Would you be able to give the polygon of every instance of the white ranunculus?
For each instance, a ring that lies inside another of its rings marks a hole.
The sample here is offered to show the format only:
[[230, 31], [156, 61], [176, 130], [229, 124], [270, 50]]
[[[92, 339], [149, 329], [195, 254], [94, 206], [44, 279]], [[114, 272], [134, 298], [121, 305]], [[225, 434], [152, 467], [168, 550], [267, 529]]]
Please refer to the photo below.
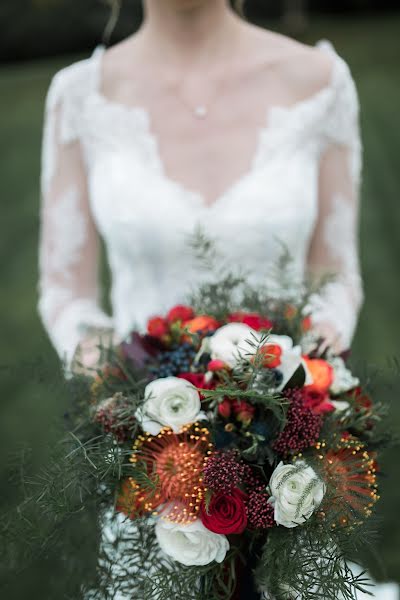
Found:
[[281, 363], [276, 369], [281, 372], [283, 378], [278, 388], [278, 392], [282, 390], [294, 374], [301, 364], [306, 372], [306, 379], [305, 384], [307, 385], [313, 382], [302, 356], [302, 350], [300, 346], [294, 346], [292, 338], [285, 335], [272, 335], [274, 334], [268, 336], [266, 344], [276, 344], [281, 348], [282, 352], [280, 359], [281, 359]]
[[334, 375], [333, 382], [330, 388], [331, 393], [335, 395], [351, 390], [358, 386], [360, 382], [358, 378], [354, 377], [349, 369], [347, 368], [345, 363], [341, 357], [337, 356], [328, 359], [329, 364], [333, 367], [333, 371]]
[[229, 543], [225, 535], [215, 533], [207, 529], [199, 519], [189, 524], [185, 525], [171, 522], [160, 517], [155, 527], [156, 536], [159, 544], [163, 552], [179, 563], [188, 566], [201, 566], [206, 565], [214, 561], [221, 563], [224, 559], [229, 548]]
[[298, 460], [295, 464], [284, 464], [281, 461], [272, 474], [269, 485], [271, 494], [269, 501], [274, 507], [274, 518], [277, 523], [288, 528], [293, 528], [305, 522], [313, 513], [320, 504], [324, 496], [326, 488], [325, 484], [312, 467], [308, 466], [306, 462]]
[[240, 356], [246, 357], [246, 354], [254, 354], [254, 346], [251, 345], [251, 341], [257, 343], [260, 338], [260, 333], [243, 323], [228, 323], [217, 330], [209, 339], [209, 347], [212, 359], [221, 360], [232, 368], [239, 362]]
[[183, 425], [184, 426], [206, 417], [201, 411], [201, 403], [199, 393], [193, 384], [181, 378], [170, 376], [172, 377], [161, 378], [153, 381], [148, 384], [145, 389], [145, 396], [143, 404], [134, 414], [144, 430], [153, 435], [157, 435], [164, 426], [171, 427], [174, 432], [179, 432]]

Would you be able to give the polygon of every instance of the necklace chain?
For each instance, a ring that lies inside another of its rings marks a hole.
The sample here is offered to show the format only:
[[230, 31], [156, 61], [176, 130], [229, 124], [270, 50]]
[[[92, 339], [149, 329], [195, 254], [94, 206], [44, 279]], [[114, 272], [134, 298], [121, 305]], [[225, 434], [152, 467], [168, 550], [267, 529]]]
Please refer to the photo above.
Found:
[[[177, 98], [190, 112], [197, 120], [203, 120], [207, 118], [211, 108], [221, 96], [220, 94], [222, 81], [227, 79], [224, 75], [223, 80], [219, 79], [215, 84], [211, 99], [207, 102], [203, 102], [192, 104], [187, 101], [182, 93], [178, 91], [180, 87], [181, 91], [187, 78], [183, 77], [177, 86], [174, 86], [174, 93]], [[230, 63], [230, 69], [224, 69], [224, 74], [232, 71], [232, 66], [235, 62], [233, 59]]]

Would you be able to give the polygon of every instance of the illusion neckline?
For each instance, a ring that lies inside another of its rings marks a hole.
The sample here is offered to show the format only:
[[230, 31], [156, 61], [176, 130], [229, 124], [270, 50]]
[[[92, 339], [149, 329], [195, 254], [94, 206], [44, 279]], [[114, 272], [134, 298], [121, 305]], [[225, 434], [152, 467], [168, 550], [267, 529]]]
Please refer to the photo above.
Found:
[[90, 59], [94, 61], [95, 69], [95, 85], [91, 92], [94, 97], [105, 107], [117, 111], [131, 119], [140, 119], [142, 126], [142, 133], [152, 145], [153, 155], [159, 174], [165, 183], [177, 190], [180, 196], [186, 199], [190, 196], [197, 204], [199, 209], [203, 211], [212, 211], [217, 209], [245, 182], [255, 174], [266, 138], [271, 135], [277, 123], [277, 116], [288, 118], [305, 110], [325, 97], [330, 95], [336, 88], [339, 70], [339, 56], [329, 40], [320, 40], [313, 46], [330, 53], [333, 59], [330, 75], [327, 84], [312, 94], [289, 105], [279, 104], [274, 104], [267, 107], [264, 124], [259, 127], [256, 136], [256, 144], [249, 161], [249, 166], [236, 178], [230, 183], [215, 197], [211, 201], [207, 201], [207, 195], [200, 191], [190, 187], [168, 173], [160, 151], [160, 143], [158, 135], [154, 131], [150, 110], [140, 104], [134, 104], [130, 105], [107, 97], [101, 90], [103, 56], [106, 51], [106, 46], [102, 44], [97, 45]]

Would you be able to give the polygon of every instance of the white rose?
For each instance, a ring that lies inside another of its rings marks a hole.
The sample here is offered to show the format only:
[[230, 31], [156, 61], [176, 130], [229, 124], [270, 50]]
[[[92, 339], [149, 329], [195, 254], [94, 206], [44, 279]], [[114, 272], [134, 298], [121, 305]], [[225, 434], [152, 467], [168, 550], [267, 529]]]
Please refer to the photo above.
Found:
[[224, 559], [229, 548], [229, 543], [227, 539], [224, 535], [215, 533], [207, 529], [199, 519], [189, 524], [185, 525], [171, 522], [160, 517], [157, 523], [155, 529], [157, 540], [163, 552], [179, 563], [188, 566], [201, 566], [206, 565], [214, 561], [221, 563]]
[[292, 528], [305, 522], [313, 513], [320, 504], [324, 496], [326, 488], [325, 484], [318, 476], [312, 467], [308, 466], [305, 461], [298, 461], [294, 464], [285, 465], [281, 461], [274, 471], [271, 477], [269, 486], [271, 494], [269, 501], [274, 507], [274, 518], [277, 523], [288, 528]]
[[176, 434], [183, 426], [204, 418], [206, 417], [201, 411], [201, 403], [199, 394], [196, 388], [189, 382], [181, 378], [172, 377], [161, 378], [153, 381], [148, 384], [145, 389], [145, 397], [143, 405], [136, 411], [135, 415], [144, 430], [153, 435], [157, 435], [164, 426], [171, 427]]
[[280, 392], [292, 377], [301, 364], [305, 370], [306, 376], [305, 385], [311, 384], [313, 382], [302, 356], [302, 350], [300, 346], [294, 346], [292, 338], [285, 335], [272, 335], [267, 336], [266, 344], [276, 344], [281, 348], [282, 353], [280, 358], [281, 362], [277, 369], [282, 375], [282, 381], [277, 388]]
[[260, 338], [260, 333], [243, 323], [228, 323], [217, 330], [209, 339], [209, 347], [212, 359], [221, 360], [233, 368], [239, 361], [241, 355], [246, 357], [246, 354], [254, 354], [254, 347], [249, 342], [253, 341], [257, 344]]
[[334, 377], [333, 382], [330, 388], [331, 393], [335, 395], [348, 391], [355, 388], [360, 384], [359, 379], [353, 376], [350, 370], [346, 367], [345, 363], [341, 357], [335, 356], [336, 357], [329, 358], [328, 361], [333, 368]]

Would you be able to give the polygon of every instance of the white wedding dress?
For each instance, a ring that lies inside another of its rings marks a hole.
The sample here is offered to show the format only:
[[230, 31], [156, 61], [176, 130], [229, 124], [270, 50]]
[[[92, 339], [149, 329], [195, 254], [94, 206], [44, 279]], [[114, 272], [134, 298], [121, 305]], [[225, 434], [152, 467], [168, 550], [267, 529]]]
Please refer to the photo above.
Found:
[[[324, 293], [313, 297], [314, 324], [330, 323], [339, 336], [339, 347], [344, 350], [350, 345], [363, 295], [359, 269], [357, 245], [358, 196], [361, 167], [361, 146], [359, 133], [357, 92], [347, 65], [328, 42], [318, 45], [332, 57], [332, 73], [329, 83], [313, 95], [290, 106], [271, 106], [265, 112], [265, 123], [258, 133], [258, 143], [250, 168], [208, 206], [202, 193], [187, 188], [167, 174], [160, 152], [159, 141], [152, 131], [149, 113], [141, 106], [127, 106], [108, 99], [102, 94], [100, 77], [103, 48], [99, 47], [89, 59], [78, 62], [57, 73], [52, 82], [47, 99], [43, 149], [39, 295], [38, 310], [52, 343], [68, 369], [74, 350], [88, 327], [111, 327], [120, 340], [135, 328], [143, 331], [147, 319], [182, 301], [196, 277], [192, 258], [186, 246], [186, 237], [199, 225], [214, 239], [226, 258], [249, 271], [249, 279], [256, 282], [265, 280], [267, 267], [282, 253], [282, 241], [291, 253], [294, 280], [301, 280], [307, 268], [322, 267], [337, 274]], [[97, 264], [99, 234], [104, 239], [112, 275], [112, 317], [108, 316], [100, 307]], [[387, 584], [375, 587], [377, 600], [396, 600], [398, 586]], [[322, 160], [331, 147], [336, 149], [331, 160]]]

